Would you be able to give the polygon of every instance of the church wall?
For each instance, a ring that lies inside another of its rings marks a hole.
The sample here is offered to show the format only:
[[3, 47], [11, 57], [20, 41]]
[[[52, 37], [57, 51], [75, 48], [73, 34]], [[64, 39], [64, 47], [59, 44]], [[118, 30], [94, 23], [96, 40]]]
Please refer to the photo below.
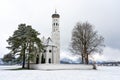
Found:
[[[59, 16], [60, 18], [59, 13], [58, 15], [56, 11], [55, 10], [55, 14], [52, 15], [52, 33], [50, 43], [48, 42], [50, 41], [46, 42], [49, 44], [45, 44], [46, 47], [45, 48], [46, 51], [43, 53], [45, 58], [45, 63], [49, 63], [49, 62], [57, 64], [61, 63], [60, 62], [60, 36], [59, 23]], [[45, 39], [42, 40], [45, 41]], [[50, 40], [50, 37], [49, 38]], [[49, 60], [50, 59], [52, 60]]]
[[[55, 45], [57, 48], [56, 47], [56, 52], [54, 53], [57, 53], [53, 55], [57, 56], [53, 59], [55, 59], [55, 63], [60, 63], [60, 37], [59, 24], [59, 18], [58, 17], [56, 18], [52, 18], [52, 40]], [[57, 25], [53, 25], [56, 24], [57, 23]]]

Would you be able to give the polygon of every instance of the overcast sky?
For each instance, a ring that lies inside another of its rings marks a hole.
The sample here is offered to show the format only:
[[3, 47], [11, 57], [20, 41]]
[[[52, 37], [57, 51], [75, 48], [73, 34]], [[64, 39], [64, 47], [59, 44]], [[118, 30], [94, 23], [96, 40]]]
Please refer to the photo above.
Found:
[[7, 44], [6, 40], [10, 37], [8, 36], [12, 36], [13, 32], [17, 29], [19, 24], [21, 23], [25, 23], [28, 25], [32, 25], [32, 27], [42, 34], [40, 36], [40, 37], [44, 36], [47, 37], [51, 35], [52, 21], [51, 15], [54, 13], [55, 9], [57, 9], [57, 13], [60, 14], [60, 22], [61, 42], [61, 53], [65, 53], [66, 51], [68, 54], [68, 49], [71, 37], [71, 32], [76, 23], [81, 21], [83, 22], [87, 21], [95, 26], [95, 28], [105, 39], [105, 43], [106, 47], [104, 49], [104, 53], [103, 51], [104, 56], [108, 59], [120, 60], [120, 36], [120, 0], [0, 0], [0, 57], [9, 52], [6, 48]]

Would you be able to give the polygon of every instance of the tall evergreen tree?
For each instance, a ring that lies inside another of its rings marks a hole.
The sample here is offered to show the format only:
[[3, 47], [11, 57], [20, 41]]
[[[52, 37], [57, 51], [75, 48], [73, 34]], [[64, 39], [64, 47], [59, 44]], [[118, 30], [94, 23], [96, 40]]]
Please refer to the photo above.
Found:
[[[25, 62], [27, 59], [28, 63], [28, 67], [29, 69], [29, 64], [31, 59], [33, 58], [29, 57], [32, 55], [32, 57], [34, 53], [38, 53], [39, 52], [40, 53], [42, 51], [43, 47], [41, 43], [41, 40], [37, 37], [39, 34], [37, 31], [30, 26], [26, 26], [26, 24], [20, 24], [18, 27], [18, 29], [14, 31], [13, 35], [10, 37], [9, 37], [7, 41], [10, 46], [6, 48], [10, 49], [13, 54], [20, 54], [21, 57], [22, 55], [22, 62], [23, 60], [22, 64], [22, 68], [25, 68], [25, 63], [27, 62]], [[36, 50], [37, 48], [37, 52], [35, 52]]]

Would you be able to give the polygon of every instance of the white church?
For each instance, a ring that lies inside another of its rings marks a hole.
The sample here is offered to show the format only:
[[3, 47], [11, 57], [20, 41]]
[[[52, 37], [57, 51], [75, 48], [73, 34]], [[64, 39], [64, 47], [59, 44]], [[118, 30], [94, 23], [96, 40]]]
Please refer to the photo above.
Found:
[[42, 54], [37, 57], [39, 58], [36, 58], [37, 63], [40, 64], [40, 63], [43, 64], [43, 63], [46, 64], [59, 64], [60, 62], [60, 34], [59, 25], [59, 21], [60, 15], [58, 14], [57, 13], [56, 9], [54, 14], [52, 14], [52, 33], [50, 38], [49, 36], [46, 40], [44, 36], [42, 39], [41, 39], [44, 46], [44, 51], [41, 53]]
[[39, 55], [36, 55], [35, 63], [38, 63], [36, 64], [31, 64], [31, 65], [30, 67], [34, 69], [49, 70], [63, 70], [67, 69], [67, 70], [71, 69], [69, 70], [74, 69], [80, 69], [78, 70], [82, 69], [86, 69], [84, 70], [89, 69], [89, 70], [94, 68], [93, 67], [92, 65], [88, 65], [80, 64], [79, 65], [73, 64], [60, 64], [60, 36], [59, 21], [60, 15], [58, 14], [57, 13], [56, 9], [54, 14], [52, 14], [52, 32], [51, 37], [49, 37], [46, 39], [43, 37], [41, 40], [44, 46], [44, 50], [43, 52], [38, 54]]

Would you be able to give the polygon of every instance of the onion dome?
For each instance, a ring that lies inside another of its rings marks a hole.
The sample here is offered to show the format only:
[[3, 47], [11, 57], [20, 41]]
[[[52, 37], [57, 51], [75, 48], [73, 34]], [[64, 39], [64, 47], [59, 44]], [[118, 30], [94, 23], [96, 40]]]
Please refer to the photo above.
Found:
[[55, 9], [55, 14], [52, 15], [52, 18], [59, 18], [60, 17], [59, 13], [58, 15], [56, 10]]

